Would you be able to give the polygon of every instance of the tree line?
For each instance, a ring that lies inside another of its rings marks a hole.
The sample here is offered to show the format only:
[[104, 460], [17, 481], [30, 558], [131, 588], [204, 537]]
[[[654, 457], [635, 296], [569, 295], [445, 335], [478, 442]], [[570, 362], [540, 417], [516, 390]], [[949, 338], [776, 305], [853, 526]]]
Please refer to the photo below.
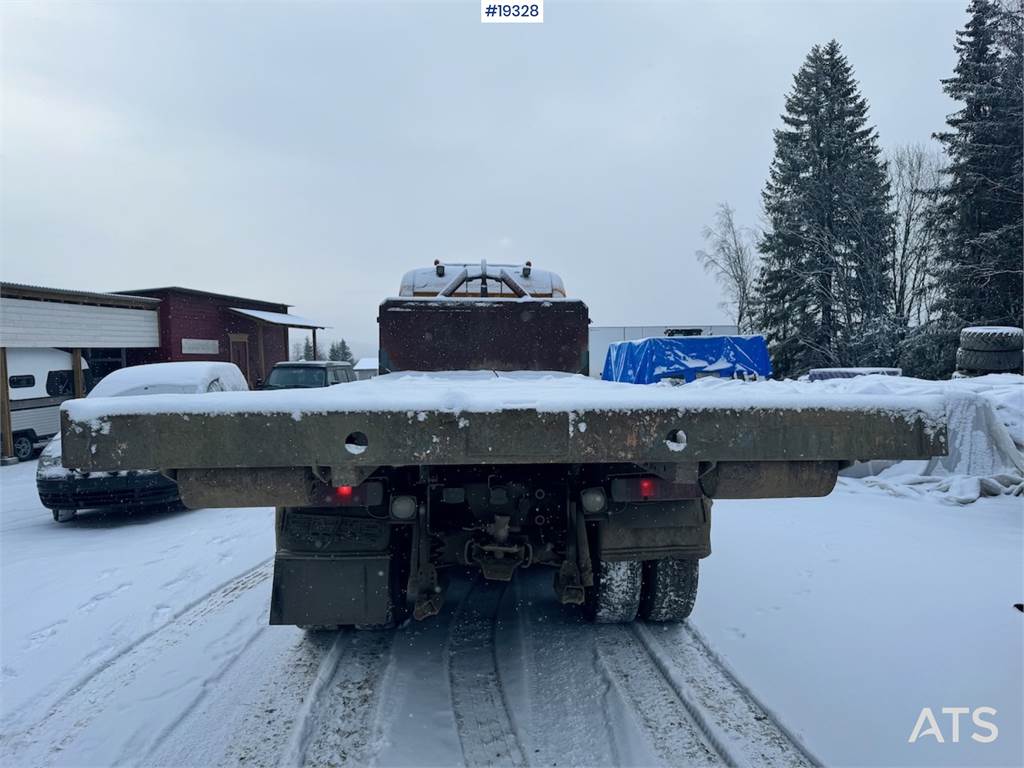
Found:
[[774, 131], [774, 155], [762, 194], [765, 225], [760, 233], [739, 225], [729, 204], [720, 204], [712, 225], [704, 229], [707, 248], [696, 253], [699, 260], [722, 283], [725, 299], [741, 331], [765, 333], [778, 375], [797, 375], [817, 366], [901, 366], [908, 375], [938, 378], [953, 372], [959, 328], [969, 325], [1021, 325], [1024, 270], [1022, 252], [1024, 89], [1024, 0], [971, 0], [967, 25], [956, 33], [957, 64], [952, 75], [939, 84], [961, 107], [947, 118], [946, 128], [933, 134], [937, 146], [905, 145], [883, 154], [852, 68], [836, 40], [812, 48], [786, 96], [782, 127]]
[[318, 339], [315, 357], [311, 338], [307, 337], [304, 342], [292, 342], [290, 360], [328, 360], [355, 363], [354, 356], [347, 342], [343, 339], [330, 343], [325, 354], [322, 343]]

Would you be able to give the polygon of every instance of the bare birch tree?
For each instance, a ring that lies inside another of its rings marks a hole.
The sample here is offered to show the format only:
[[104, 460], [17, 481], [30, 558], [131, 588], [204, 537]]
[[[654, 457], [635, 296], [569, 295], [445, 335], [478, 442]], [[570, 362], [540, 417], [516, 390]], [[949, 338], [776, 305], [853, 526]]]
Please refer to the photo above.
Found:
[[713, 274], [722, 287], [725, 297], [720, 306], [730, 311], [740, 332], [749, 332], [752, 328], [752, 314], [755, 286], [758, 274], [758, 258], [752, 244], [752, 234], [748, 229], [736, 226], [734, 211], [727, 203], [721, 203], [716, 212], [713, 225], [703, 228], [703, 236], [709, 248], [696, 251], [697, 258], [707, 272]]
[[935, 254], [938, 245], [937, 232], [929, 215], [929, 208], [934, 191], [940, 187], [941, 154], [918, 144], [898, 146], [887, 157], [892, 209], [894, 220], [894, 250], [889, 265], [891, 281], [891, 299], [894, 316], [902, 326], [919, 325], [931, 317], [935, 289], [933, 275]]

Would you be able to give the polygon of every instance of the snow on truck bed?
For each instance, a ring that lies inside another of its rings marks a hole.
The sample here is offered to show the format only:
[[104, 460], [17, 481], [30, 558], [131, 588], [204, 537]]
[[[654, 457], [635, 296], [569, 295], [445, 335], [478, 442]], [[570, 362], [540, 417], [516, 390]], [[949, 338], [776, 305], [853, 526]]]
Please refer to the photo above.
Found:
[[466, 371], [435, 373], [395, 373], [327, 388], [236, 393], [217, 393], [189, 396], [165, 395], [112, 399], [69, 400], [62, 407], [73, 421], [90, 422], [106, 416], [156, 414], [289, 413], [298, 420], [305, 414], [332, 412], [422, 412], [483, 413], [510, 410], [533, 410], [541, 412], [572, 412], [606, 410], [627, 412], [637, 409], [769, 409], [798, 410], [818, 408], [842, 411], [863, 410], [888, 412], [905, 419], [921, 418], [927, 427], [941, 427], [946, 417], [945, 399], [941, 393], [868, 392], [846, 391], [817, 382], [745, 382], [705, 379], [684, 386], [640, 385], [595, 380], [585, 376], [553, 372], [510, 372]]

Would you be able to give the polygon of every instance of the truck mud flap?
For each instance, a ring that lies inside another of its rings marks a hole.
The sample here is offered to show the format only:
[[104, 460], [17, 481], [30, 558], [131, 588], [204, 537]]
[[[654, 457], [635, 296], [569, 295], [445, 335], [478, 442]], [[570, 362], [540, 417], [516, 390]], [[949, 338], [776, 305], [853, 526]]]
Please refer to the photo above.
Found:
[[386, 624], [392, 620], [392, 607], [390, 583], [391, 559], [388, 555], [329, 557], [313, 557], [278, 553], [275, 561], [270, 619], [272, 625], [330, 626], [363, 624], [368, 625]]
[[631, 560], [654, 560], [666, 558], [703, 558], [710, 555], [711, 500], [706, 498], [669, 504], [624, 505], [624, 509], [597, 522], [598, 544], [601, 558], [608, 561]]

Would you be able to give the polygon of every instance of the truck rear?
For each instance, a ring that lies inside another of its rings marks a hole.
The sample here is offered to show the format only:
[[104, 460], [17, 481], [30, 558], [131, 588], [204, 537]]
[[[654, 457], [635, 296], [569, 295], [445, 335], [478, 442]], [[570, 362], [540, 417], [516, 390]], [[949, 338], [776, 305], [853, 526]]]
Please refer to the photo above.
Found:
[[595, 622], [678, 621], [689, 615], [696, 596], [699, 560], [710, 555], [711, 499], [822, 496], [832, 491], [839, 468], [850, 460], [923, 458], [946, 453], [942, 399], [909, 402], [898, 397], [766, 399], [753, 384], [728, 397], [687, 392], [688, 387], [646, 387], [587, 379], [588, 309], [582, 301], [567, 298], [560, 277], [532, 267], [440, 264], [405, 275], [399, 297], [384, 300], [379, 311], [381, 377], [321, 390], [235, 393], [218, 397], [142, 398], [69, 402], [62, 413], [64, 465], [92, 471], [157, 466], [176, 479], [188, 507], [276, 505], [276, 555], [270, 622], [316, 627], [385, 625], [410, 615], [423, 620], [443, 605], [446, 569], [476, 567], [486, 579], [508, 581], [524, 568], [550, 568], [556, 597], [563, 603], [580, 604]]

